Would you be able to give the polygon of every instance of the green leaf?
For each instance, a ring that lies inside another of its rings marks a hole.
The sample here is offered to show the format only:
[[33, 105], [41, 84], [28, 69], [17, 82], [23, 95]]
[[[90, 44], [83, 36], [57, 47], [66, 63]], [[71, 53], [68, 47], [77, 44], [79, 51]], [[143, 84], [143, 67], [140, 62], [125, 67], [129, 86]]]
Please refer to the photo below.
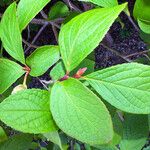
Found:
[[118, 145], [120, 142], [122, 138], [123, 132], [123, 126], [121, 121], [117, 113], [116, 113], [112, 119], [114, 130], [114, 135], [112, 140], [109, 144], [109, 145], [114, 146]]
[[113, 139], [107, 144], [103, 145], [93, 146], [101, 150], [117, 150], [116, 145], [118, 145], [120, 142], [122, 138], [123, 132], [123, 126], [121, 121], [120, 118], [119, 119], [117, 112], [112, 119], [114, 130], [114, 134]]
[[79, 0], [81, 1], [90, 2], [99, 6], [106, 7], [110, 7], [118, 5], [118, 4], [117, 0]]
[[61, 141], [59, 136], [58, 131], [53, 131], [55, 132], [51, 132], [43, 134], [46, 138], [55, 144], [56, 144], [61, 148], [59, 149], [64, 150], [62, 148]]
[[14, 62], [6, 59], [0, 59], [0, 94], [1, 94], [6, 90], [19, 78], [25, 73], [22, 68], [21, 66]]
[[148, 34], [150, 34], [150, 22], [146, 22], [139, 19], [138, 18], [138, 23], [142, 31]]
[[59, 17], [65, 17], [69, 12], [69, 8], [68, 10], [67, 4], [66, 6], [63, 2], [59, 1], [53, 5], [50, 10], [49, 15], [49, 19], [52, 20], [53, 20]]
[[52, 46], [43, 46], [39, 48], [36, 49], [26, 60], [27, 65], [31, 68], [31, 70], [30, 75], [35, 76], [39, 76], [43, 74], [54, 64], [59, 60], [60, 56], [59, 51], [59, 47], [57, 46], [50, 45]]
[[60, 129], [70, 136], [79, 140], [86, 143], [92, 144], [100, 144], [107, 143], [112, 139], [113, 133], [111, 118], [109, 113], [105, 106], [98, 97], [87, 88], [80, 82], [75, 79], [71, 78], [62, 82], [57, 82], [53, 87], [51, 93], [51, 109], [53, 117]]
[[21, 31], [26, 28], [26, 27], [33, 18], [41, 11], [44, 7], [45, 6], [51, 1], [49, 0], [20, 0], [19, 4], [18, 5], [17, 12], [19, 23], [20, 29]]
[[0, 127], [0, 143], [6, 141], [7, 140], [7, 136], [5, 132], [1, 126]]
[[150, 66], [148, 66], [136, 63], [128, 63], [130, 64], [126, 64], [118, 65], [98, 71], [84, 77], [91, 85], [104, 99], [117, 108], [127, 112], [135, 113], [140, 114], [146, 114], [150, 113], [150, 103], [149, 99], [150, 95]]
[[71, 71], [80, 64], [83, 59], [88, 55], [98, 46], [100, 41], [102, 41], [103, 38], [109, 29], [112, 24], [120, 13], [126, 6], [126, 4], [125, 4], [110, 8], [104, 8], [94, 9], [83, 13], [74, 18], [63, 26], [61, 29], [59, 36], [59, 41], [60, 51], [67, 71]]
[[17, 135], [13, 136], [7, 140], [7, 141], [0, 144], [0, 150], [25, 150], [29, 149], [32, 141], [33, 136], [28, 134], [20, 134], [22, 135]]
[[133, 14], [136, 20], [137, 19], [141, 19], [147, 21], [145, 20], [150, 21], [150, 1], [148, 0], [136, 0], [134, 7]]
[[137, 20], [140, 27], [143, 32], [150, 34], [150, 1], [148, 0], [136, 0], [133, 13], [136, 20]]
[[147, 137], [148, 137], [149, 128], [148, 127], [148, 119], [147, 115], [139, 115], [127, 114], [124, 116], [125, 120], [123, 124], [124, 128], [123, 133], [123, 138], [120, 144], [120, 149], [123, 150], [141, 150], [144, 145], [145, 145]]
[[53, 66], [55, 67], [51, 70], [50, 75], [53, 80], [57, 80], [62, 78], [62, 76], [63, 78], [65, 74], [66, 74], [64, 65], [62, 61], [57, 64], [55, 65], [57, 66]]
[[24, 52], [23, 49], [22, 44], [22, 40], [20, 31], [18, 21], [16, 15], [16, 4], [14, 1], [14, 3], [10, 5], [4, 13], [4, 14], [1, 21], [0, 28], [0, 36], [4, 47], [7, 52], [14, 58], [24, 64], [25, 64]]
[[48, 91], [35, 89], [31, 89], [27, 90], [24, 90], [12, 95], [7, 98], [1, 103], [0, 104], [0, 119], [9, 126], [19, 131], [30, 133], [44, 133], [56, 130], [55, 123], [54, 123], [50, 112], [49, 105], [49, 95], [50, 95]]

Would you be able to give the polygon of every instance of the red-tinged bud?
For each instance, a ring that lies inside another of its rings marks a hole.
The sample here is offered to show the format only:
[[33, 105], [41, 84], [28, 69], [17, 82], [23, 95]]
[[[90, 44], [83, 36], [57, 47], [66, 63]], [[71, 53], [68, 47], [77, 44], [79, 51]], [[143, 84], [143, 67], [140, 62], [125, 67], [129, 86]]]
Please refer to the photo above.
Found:
[[68, 79], [69, 77], [70, 76], [66, 75], [59, 80], [59, 81], [63, 81]]
[[72, 77], [79, 79], [77, 78], [81, 78], [81, 77], [85, 72], [87, 69], [86, 67], [84, 68], [79, 69], [75, 75]]

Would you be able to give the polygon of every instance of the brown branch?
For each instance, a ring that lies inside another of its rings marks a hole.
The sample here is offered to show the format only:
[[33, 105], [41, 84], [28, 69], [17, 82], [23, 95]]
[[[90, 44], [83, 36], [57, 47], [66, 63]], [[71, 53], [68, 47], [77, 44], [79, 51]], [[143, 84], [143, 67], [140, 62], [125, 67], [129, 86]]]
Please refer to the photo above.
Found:
[[40, 47], [32, 44], [31, 44], [25, 40], [23, 39], [22, 38], [23, 43], [27, 45], [29, 47], [33, 48], [37, 48]]
[[150, 52], [150, 48], [149, 50], [145, 50], [140, 52], [138, 52], [125, 56], [127, 58], [137, 55], [140, 55]]
[[69, 0], [62, 0], [71, 8], [69, 9], [74, 10], [78, 12], [82, 12], [80, 9]]
[[[34, 38], [31, 43], [32, 44], [34, 44], [37, 39], [38, 39], [42, 32], [46, 27], [48, 24], [44, 24]], [[25, 51], [26, 54], [27, 52], [31, 47], [31, 44]]]
[[132, 61], [121, 54], [115, 50], [107, 46], [102, 43], [99, 44], [108, 50], [114, 53], [118, 56], [122, 58], [123, 59], [128, 62], [132, 62]]

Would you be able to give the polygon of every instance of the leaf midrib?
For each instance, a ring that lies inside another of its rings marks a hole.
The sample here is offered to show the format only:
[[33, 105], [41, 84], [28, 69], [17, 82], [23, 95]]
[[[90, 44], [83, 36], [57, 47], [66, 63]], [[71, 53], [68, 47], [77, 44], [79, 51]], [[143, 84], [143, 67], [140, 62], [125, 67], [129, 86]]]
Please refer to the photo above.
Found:
[[97, 80], [93, 78], [83, 77], [82, 78], [88, 81], [89, 80], [93, 80], [97, 82], [101, 82], [109, 84], [113, 85], [112, 84], [115, 86], [123, 87], [124, 88], [128, 88], [134, 90], [145, 92], [148, 92], [150, 95], [150, 91], [148, 91], [140, 89], [130, 87], [117, 84], [116, 84], [112, 82], [105, 81], [101, 80]]

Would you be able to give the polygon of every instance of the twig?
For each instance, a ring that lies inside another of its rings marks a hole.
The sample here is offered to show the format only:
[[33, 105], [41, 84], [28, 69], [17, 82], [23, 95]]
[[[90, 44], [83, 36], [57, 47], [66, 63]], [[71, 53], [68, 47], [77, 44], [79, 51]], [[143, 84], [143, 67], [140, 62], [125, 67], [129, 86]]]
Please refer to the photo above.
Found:
[[31, 44], [25, 40], [23, 39], [22, 38], [23, 43], [24, 43], [29, 47], [36, 48], [40, 47], [32, 44]]
[[37, 77], [36, 77], [43, 86], [43, 87], [49, 91], [48, 87], [42, 82], [42, 80]]
[[[42, 32], [46, 27], [48, 24], [44, 24], [34, 38], [31, 43], [31, 45], [35, 43], [35, 42], [38, 38]], [[30, 45], [25, 51], [26, 54], [27, 52], [31, 47]]]
[[114, 53], [118, 56], [122, 58], [123, 59], [128, 62], [133, 62], [131, 60], [120, 54], [120, 53], [113, 49], [107, 46], [102, 43], [100, 43], [100, 45], [107, 49], [108, 50], [109, 50]]
[[47, 19], [48, 17], [42, 9], [40, 12], [40, 13], [44, 19]]
[[128, 18], [128, 19], [133, 26], [136, 30], [137, 31], [139, 32], [140, 30], [131, 17], [126, 14]]
[[69, 0], [62, 0], [71, 8], [69, 9], [74, 10], [78, 12], [82, 12], [80, 9]]
[[144, 55], [150, 62], [150, 57], [148, 55], [144, 54]]
[[60, 25], [57, 24], [57, 22], [60, 23], [65, 19], [62, 18], [57, 19], [52, 21], [48, 21], [43, 19], [33, 19], [31, 22], [31, 24], [43, 25], [48, 24], [56, 26], [58, 28], [60, 28]]
[[145, 50], [145, 51], [138, 52], [125, 56], [127, 58], [137, 55], [139, 55], [150, 52], [150, 48], [149, 50]]
[[56, 40], [58, 44], [58, 33], [55, 26], [53, 25], [52, 24], [52, 29]]

